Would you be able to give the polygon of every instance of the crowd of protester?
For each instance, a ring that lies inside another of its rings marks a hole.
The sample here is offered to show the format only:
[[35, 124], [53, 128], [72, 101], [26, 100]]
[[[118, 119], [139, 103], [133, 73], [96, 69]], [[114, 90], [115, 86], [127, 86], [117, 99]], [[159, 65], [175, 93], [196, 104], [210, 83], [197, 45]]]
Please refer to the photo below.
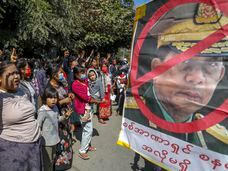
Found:
[[126, 59], [117, 61], [115, 57], [108, 53], [105, 57], [100, 57], [100, 53], [92, 51], [87, 57], [84, 52], [77, 55], [71, 55], [69, 50], [64, 51], [63, 57], [31, 59], [17, 56], [15, 48], [8, 58], [1, 49], [0, 52], [0, 143], [0, 170], [21, 170], [19, 171], [31, 170], [35, 171], [42, 170], [65, 170], [71, 168], [73, 157], [73, 151], [72, 147], [76, 139], [75, 132], [80, 125], [82, 131], [81, 138], [80, 147], [77, 147], [79, 153], [79, 157], [87, 161], [89, 158], [88, 151], [96, 151], [95, 147], [91, 145], [92, 134], [93, 130], [93, 119], [96, 114], [99, 124], [106, 124], [112, 114], [112, 104], [118, 104], [117, 115], [122, 114], [129, 67]]

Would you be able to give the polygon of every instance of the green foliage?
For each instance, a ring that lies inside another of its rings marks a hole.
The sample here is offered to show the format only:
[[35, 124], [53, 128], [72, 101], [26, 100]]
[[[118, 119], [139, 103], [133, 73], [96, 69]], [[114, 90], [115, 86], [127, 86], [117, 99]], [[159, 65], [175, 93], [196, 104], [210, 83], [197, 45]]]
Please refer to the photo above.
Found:
[[23, 49], [28, 49], [31, 51], [38, 48], [44, 48], [48, 50], [50, 48], [68, 48], [73, 49], [90, 47], [100, 49], [107, 49], [112, 48], [113, 50], [119, 47], [124, 47], [129, 46], [132, 32], [133, 16], [133, 1], [128, 0], [128, 6], [123, 5], [120, 0], [95, 0], [91, 1], [87, 0], [2, 0], [0, 3], [0, 43], [6, 46], [12, 46], [19, 47]]
[[114, 45], [116, 41], [123, 42], [123, 45], [126, 44], [126, 40], [131, 40], [127, 37], [131, 38], [132, 26], [132, 22], [133, 14], [132, 7], [128, 8], [123, 7], [120, 1], [116, 0], [112, 1], [108, 0], [97, 0], [89, 3], [86, 1], [82, 1], [80, 10], [81, 18], [85, 21], [83, 25], [86, 31], [85, 42], [87, 45], [94, 46], [107, 46]]
[[130, 57], [131, 53], [130, 49], [124, 48], [119, 48], [115, 56], [117, 59], [124, 59], [125, 58], [129, 61], [130, 61]]

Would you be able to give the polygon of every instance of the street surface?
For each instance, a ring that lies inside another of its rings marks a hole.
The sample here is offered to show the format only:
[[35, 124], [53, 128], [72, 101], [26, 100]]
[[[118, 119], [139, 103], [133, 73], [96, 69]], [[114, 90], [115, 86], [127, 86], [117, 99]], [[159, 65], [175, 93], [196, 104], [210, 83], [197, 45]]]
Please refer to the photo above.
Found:
[[[80, 143], [79, 139], [73, 146], [74, 151], [74, 156], [72, 168], [68, 171], [136, 171], [136, 169], [131, 169], [134, 162], [134, 158], [135, 154], [132, 150], [122, 147], [116, 144], [121, 126], [121, 122], [122, 116], [116, 116], [116, 111], [115, 113], [116, 106], [113, 106], [113, 113], [109, 120], [106, 124], [102, 124], [98, 123], [97, 115], [93, 119], [94, 128], [92, 142], [92, 146], [95, 146], [98, 150], [94, 152], [89, 152], [90, 160], [82, 160], [78, 155], [78, 150]], [[140, 171], [144, 166], [144, 161], [141, 157], [138, 164]], [[77, 131], [77, 139], [81, 138], [80, 137], [80, 130]]]

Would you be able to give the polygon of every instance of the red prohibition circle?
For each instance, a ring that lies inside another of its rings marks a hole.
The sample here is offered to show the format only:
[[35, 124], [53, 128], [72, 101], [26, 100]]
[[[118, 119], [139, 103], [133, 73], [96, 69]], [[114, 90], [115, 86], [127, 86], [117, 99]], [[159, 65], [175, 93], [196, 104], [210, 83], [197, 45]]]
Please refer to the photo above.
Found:
[[212, 1], [218, 3], [216, 6], [211, 0], [170, 0], [158, 9], [151, 17], [146, 24], [139, 36], [136, 42], [133, 53], [132, 58], [131, 73], [130, 73], [132, 93], [141, 111], [147, 119], [151, 121], [157, 125], [161, 128], [167, 130], [171, 132], [180, 133], [189, 133], [204, 130], [222, 121], [228, 117], [228, 100], [226, 99], [221, 106], [216, 109], [205, 116], [204, 118], [190, 122], [186, 123], [175, 123], [169, 122], [159, 117], [148, 108], [139, 95], [139, 87], [148, 81], [163, 73], [172, 67], [180, 63], [193, 57], [205, 49], [217, 42], [218, 42], [228, 35], [228, 24], [227, 24], [204, 39], [199, 42], [195, 45], [186, 51], [176, 55], [172, 58], [159, 66], [152, 71], [144, 75], [139, 78], [137, 78], [139, 54], [141, 48], [147, 35], [148, 33], [162, 16], [170, 10], [179, 5], [190, 3], [206, 3], [214, 6], [218, 8], [226, 15], [228, 7], [228, 3], [223, 4], [223, 6], [219, 5], [222, 0], [216, 0]]

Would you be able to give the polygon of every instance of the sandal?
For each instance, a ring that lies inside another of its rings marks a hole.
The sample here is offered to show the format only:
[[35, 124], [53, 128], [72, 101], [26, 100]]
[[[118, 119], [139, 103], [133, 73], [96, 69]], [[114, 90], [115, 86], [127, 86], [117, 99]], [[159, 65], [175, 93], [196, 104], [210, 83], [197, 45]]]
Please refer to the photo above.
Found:
[[86, 160], [90, 159], [89, 155], [86, 153], [79, 153], [79, 157], [84, 160]]
[[90, 146], [89, 145], [88, 151], [96, 151], [96, 147]]

